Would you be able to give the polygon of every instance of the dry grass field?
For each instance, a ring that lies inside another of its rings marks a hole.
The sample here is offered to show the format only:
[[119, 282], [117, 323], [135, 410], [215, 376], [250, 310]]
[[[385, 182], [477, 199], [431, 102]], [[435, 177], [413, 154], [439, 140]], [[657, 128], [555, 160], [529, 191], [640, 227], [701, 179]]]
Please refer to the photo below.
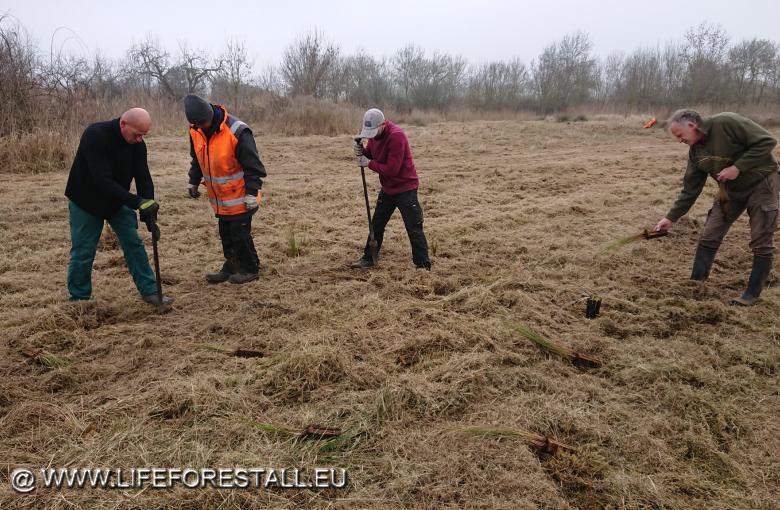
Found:
[[[161, 261], [164, 286], [177, 300], [165, 316], [139, 300], [113, 234], [104, 233], [94, 266], [94, 301], [69, 304], [65, 284], [69, 240], [64, 172], [6, 176], [0, 201], [0, 508], [116, 509], [195, 508], [535, 508], [772, 509], [780, 496], [780, 401], [778, 392], [780, 292], [770, 287], [759, 306], [738, 310], [726, 304], [742, 290], [750, 269], [747, 221], [742, 217], [727, 238], [707, 284], [687, 280], [696, 240], [716, 187], [710, 182], [696, 206], [666, 238], [637, 242], [614, 251], [603, 251], [610, 242], [652, 226], [667, 210], [680, 186], [687, 150], [659, 129], [640, 130], [644, 118], [598, 118], [586, 122], [520, 121], [453, 122], [406, 128], [421, 177], [421, 196], [434, 270], [415, 271], [400, 216], [390, 220], [379, 269], [353, 272], [346, 264], [359, 257], [366, 231], [362, 191], [349, 137], [257, 137], [269, 175], [253, 229], [262, 267], [261, 280], [244, 286], [206, 284], [202, 275], [222, 263], [216, 222], [205, 199], [186, 199], [187, 138], [151, 135], [147, 143], [161, 211]], [[47, 490], [19, 496], [8, 487], [9, 472], [16, 467], [340, 467], [348, 470], [347, 488], [325, 490]], [[514, 329], [523, 324], [552, 340], [603, 362], [600, 368], [581, 368], [532, 344]], [[313, 423], [343, 430], [335, 440], [301, 440], [262, 424], [297, 430]], [[475, 434], [473, 427], [533, 432], [573, 447], [548, 451], [510, 433]], [[66, 366], [49, 368], [22, 354], [34, 347], [70, 361]], [[600, 318], [586, 320], [584, 296], [603, 296]], [[244, 359], [214, 349], [260, 349], [263, 358]], [[372, 204], [379, 181], [371, 174]], [[301, 253], [291, 257], [291, 236]]]

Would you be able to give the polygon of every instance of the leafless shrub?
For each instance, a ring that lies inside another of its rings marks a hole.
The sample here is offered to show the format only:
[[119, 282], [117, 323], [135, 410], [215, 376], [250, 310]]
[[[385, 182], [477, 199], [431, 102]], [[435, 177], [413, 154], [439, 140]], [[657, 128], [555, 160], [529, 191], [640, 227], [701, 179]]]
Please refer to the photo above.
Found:
[[236, 110], [240, 110], [242, 99], [248, 84], [249, 77], [252, 70], [252, 61], [249, 59], [245, 41], [233, 38], [226, 40], [224, 52], [220, 58], [221, 62], [221, 66], [215, 74], [213, 82], [213, 90], [225, 89], [223, 93], [228, 99], [230, 103]]
[[36, 74], [37, 60], [35, 49], [30, 41], [26, 32], [23, 28], [9, 19], [7, 15], [2, 15], [0, 19], [0, 137], [17, 132], [26, 132], [32, 129], [31, 119], [33, 115], [38, 87]]
[[127, 54], [128, 71], [132, 74], [140, 75], [153, 81], [160, 92], [174, 98], [181, 95], [181, 91], [177, 93], [174, 80], [175, 70], [169, 53], [161, 47], [159, 41], [150, 35], [144, 41], [132, 45]]
[[585, 102], [590, 98], [597, 84], [597, 74], [598, 70], [596, 59], [591, 55], [592, 43], [588, 35], [581, 32], [577, 32], [547, 46], [532, 67], [536, 92], [538, 96], [539, 109], [546, 113], [563, 109], [573, 105]]
[[281, 66], [281, 74], [284, 80], [288, 94], [293, 96], [306, 95], [320, 98], [325, 94], [327, 81], [330, 75], [334, 70], [340, 51], [338, 47], [326, 41], [324, 34], [317, 30], [306, 33], [288, 46], [284, 53]]

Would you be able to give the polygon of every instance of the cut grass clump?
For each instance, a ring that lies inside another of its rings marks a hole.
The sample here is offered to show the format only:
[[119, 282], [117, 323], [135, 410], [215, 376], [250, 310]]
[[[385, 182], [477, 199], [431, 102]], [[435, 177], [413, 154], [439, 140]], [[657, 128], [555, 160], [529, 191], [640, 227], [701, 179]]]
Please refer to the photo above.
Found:
[[252, 426], [270, 434], [285, 436], [295, 436], [297, 440], [328, 440], [340, 436], [344, 433], [341, 429], [333, 427], [328, 427], [318, 424], [310, 424], [304, 427], [300, 432], [288, 427], [271, 423], [263, 422], [250, 422]]
[[37, 362], [44, 366], [48, 368], [60, 368], [69, 366], [71, 363], [68, 359], [61, 357], [55, 355], [50, 353], [43, 353], [35, 358]]
[[546, 453], [555, 454], [559, 449], [576, 452], [576, 448], [563, 443], [546, 436], [523, 430], [493, 427], [473, 426], [464, 428], [462, 431], [468, 434], [486, 437], [497, 438], [519, 439], [534, 447], [541, 449]]
[[273, 436], [289, 441], [298, 453], [308, 452], [307, 457], [313, 456], [321, 462], [329, 462], [338, 463], [343, 459], [342, 455], [352, 453], [370, 437], [369, 430], [362, 426], [351, 425], [345, 428], [328, 427], [318, 424], [310, 424], [298, 430], [282, 425], [272, 423], [248, 421], [251, 426]]
[[261, 389], [263, 393], [269, 396], [294, 400], [308, 399], [311, 392], [325, 385], [336, 383], [344, 379], [348, 374], [347, 365], [338, 350], [320, 346], [313, 346], [306, 350], [297, 351], [277, 357], [278, 361], [263, 371], [261, 378]]
[[583, 368], [597, 368], [602, 365], [601, 361], [595, 359], [554, 343], [525, 325], [518, 325], [514, 327], [517, 332], [543, 349], [568, 359], [574, 364]]
[[380, 425], [386, 422], [405, 420], [431, 419], [444, 416], [451, 417], [457, 417], [465, 412], [468, 396], [454, 387], [445, 385], [416, 385], [411, 381], [407, 381], [400, 385], [387, 385], [379, 391], [375, 403], [374, 413], [371, 421]]
[[286, 436], [293, 436], [297, 433], [295, 431], [287, 427], [271, 423], [250, 421], [249, 423], [254, 427], [262, 431], [273, 435]]
[[43, 366], [49, 368], [63, 368], [70, 365], [71, 361], [66, 358], [58, 356], [40, 349], [27, 348], [22, 351], [22, 354]]
[[198, 346], [202, 349], [238, 357], [247, 358], [257, 358], [264, 357], [264, 355], [261, 351], [239, 348], [233, 349], [213, 344], [201, 344]]

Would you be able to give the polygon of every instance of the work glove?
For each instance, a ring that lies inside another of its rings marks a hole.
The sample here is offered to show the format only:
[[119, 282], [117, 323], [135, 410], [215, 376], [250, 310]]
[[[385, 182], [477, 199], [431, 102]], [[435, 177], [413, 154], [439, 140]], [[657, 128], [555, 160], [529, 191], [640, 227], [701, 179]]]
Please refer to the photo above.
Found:
[[147, 228], [152, 234], [155, 240], [159, 240], [160, 235], [159, 228], [157, 225], [157, 216], [159, 209], [159, 204], [153, 199], [142, 200], [143, 200], [139, 207], [139, 216], [142, 222], [146, 224]]
[[196, 184], [190, 184], [188, 187], [188, 193], [190, 197], [190, 198], [197, 199], [201, 194], [198, 190], [198, 185]]
[[364, 149], [362, 144], [360, 143], [355, 143], [354, 148], [354, 153], [356, 157], [359, 157], [364, 155]]
[[366, 156], [362, 155], [358, 157], [357, 158], [357, 162], [358, 166], [363, 167], [368, 167], [370, 161]]
[[258, 208], [258, 197], [253, 195], [247, 194], [244, 199], [244, 202], [248, 210], [251, 211]]

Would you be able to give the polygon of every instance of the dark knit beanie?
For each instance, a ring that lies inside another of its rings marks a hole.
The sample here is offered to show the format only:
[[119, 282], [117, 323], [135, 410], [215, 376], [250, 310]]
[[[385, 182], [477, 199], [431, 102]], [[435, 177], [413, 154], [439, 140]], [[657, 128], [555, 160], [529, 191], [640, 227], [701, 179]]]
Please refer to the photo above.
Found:
[[198, 125], [210, 122], [212, 120], [214, 112], [212, 106], [206, 101], [200, 97], [194, 94], [188, 94], [184, 99], [184, 107], [186, 118], [190, 124]]

